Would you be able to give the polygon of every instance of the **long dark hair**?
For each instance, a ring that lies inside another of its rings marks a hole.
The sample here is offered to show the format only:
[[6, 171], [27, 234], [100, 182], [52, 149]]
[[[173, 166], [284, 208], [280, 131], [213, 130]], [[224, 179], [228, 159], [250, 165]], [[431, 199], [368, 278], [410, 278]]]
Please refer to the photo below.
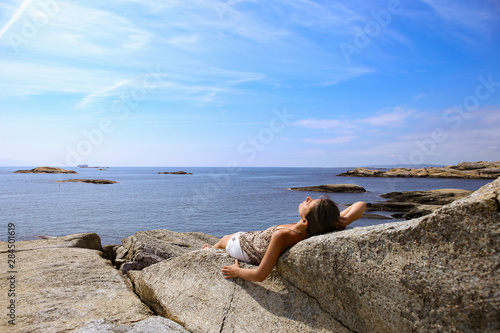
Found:
[[319, 235], [336, 230], [338, 229], [336, 227], [340, 213], [338, 208], [336, 204], [326, 195], [321, 195], [319, 200], [305, 217], [308, 222], [308, 225], [306, 231], [309, 236]]

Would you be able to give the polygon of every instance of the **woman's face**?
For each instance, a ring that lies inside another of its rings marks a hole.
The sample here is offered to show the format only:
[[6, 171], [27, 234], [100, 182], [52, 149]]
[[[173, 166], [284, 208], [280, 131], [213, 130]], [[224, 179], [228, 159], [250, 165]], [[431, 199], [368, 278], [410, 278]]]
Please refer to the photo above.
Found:
[[299, 206], [299, 213], [300, 217], [304, 219], [305, 217], [310, 211], [318, 201], [320, 199], [314, 199], [314, 200], [310, 197], [308, 196], [305, 201], [302, 202]]

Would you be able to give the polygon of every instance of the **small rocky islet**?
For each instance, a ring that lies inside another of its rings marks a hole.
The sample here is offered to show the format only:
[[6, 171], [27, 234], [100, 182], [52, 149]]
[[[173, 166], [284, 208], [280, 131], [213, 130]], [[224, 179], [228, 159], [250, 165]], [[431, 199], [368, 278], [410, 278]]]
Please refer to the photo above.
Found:
[[72, 170], [70, 170], [54, 167], [37, 167], [32, 169], [26, 170], [18, 170], [13, 173], [36, 173], [55, 174], [77, 174], [77, 172]]
[[158, 172], [158, 174], [162, 174], [177, 175], [193, 175], [193, 173], [189, 173], [185, 171], [175, 171], [173, 172]]
[[113, 184], [117, 183], [116, 181], [103, 179], [66, 179], [68, 180], [64, 180], [56, 181], [61, 183], [68, 182], [86, 183], [95, 184]]
[[[0, 279], [11, 283], [15, 289], [15, 329], [20, 332], [211, 332], [388, 332], [500, 332], [498, 280], [500, 255], [499, 229], [500, 225], [500, 178], [464, 198], [453, 201], [429, 215], [409, 221], [390, 223], [367, 227], [356, 227], [309, 238], [297, 244], [281, 255], [274, 270], [266, 280], [257, 283], [236, 279], [224, 280], [220, 269], [235, 262], [224, 250], [199, 250], [203, 243], [214, 244], [218, 238], [201, 233], [179, 233], [162, 229], [139, 232], [122, 240], [121, 244], [102, 246], [100, 238], [95, 232], [54, 238], [16, 242], [16, 262], [22, 263], [18, 276], [0, 270]], [[8, 261], [7, 242], [0, 242], [0, 260]], [[5, 319], [0, 324], [0, 331], [9, 331], [13, 328]], [[407, 199], [404, 191], [391, 196]], [[256, 268], [243, 262], [241, 267]]]
[[297, 191], [310, 191], [314, 192], [337, 193], [354, 193], [367, 192], [364, 188], [358, 185], [352, 184], [328, 184], [324, 185], [312, 186], [302, 187], [290, 188], [290, 190]]

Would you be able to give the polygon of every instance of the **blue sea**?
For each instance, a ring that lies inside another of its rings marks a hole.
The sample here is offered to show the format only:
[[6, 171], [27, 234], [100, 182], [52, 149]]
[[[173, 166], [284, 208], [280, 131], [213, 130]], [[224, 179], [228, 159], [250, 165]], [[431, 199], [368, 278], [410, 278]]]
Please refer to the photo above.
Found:
[[[387, 192], [449, 188], [475, 190], [489, 182], [488, 180], [364, 178], [335, 176], [352, 168], [241, 168], [235, 169], [207, 167], [203, 168], [189, 167], [111, 167], [103, 171], [96, 168], [66, 168], [76, 170], [79, 174], [14, 174], [16, 170], [34, 167], [0, 167], [1, 240], [7, 240], [7, 223], [15, 223], [18, 240], [35, 239], [40, 236], [59, 236], [83, 232], [94, 232], [100, 235], [103, 244], [119, 244], [122, 239], [142, 230], [165, 229], [181, 232], [199, 231], [219, 237], [233, 232], [265, 229], [271, 225], [298, 222], [298, 206], [307, 196], [318, 197], [319, 193], [291, 191], [287, 188], [326, 184], [356, 184], [364, 187], [368, 192], [330, 194], [331, 198], [340, 206], [358, 201], [375, 202], [385, 201], [379, 196]], [[72, 178], [105, 179], [117, 181], [117, 184], [99, 185], [84, 183], [60, 183], [56, 181]], [[397, 221], [395, 220], [360, 219], [349, 227], [357, 227]], [[187, 171], [194, 175], [175, 175], [157, 174], [161, 171]], [[373, 212], [379, 214], [390, 216], [390, 212]]]

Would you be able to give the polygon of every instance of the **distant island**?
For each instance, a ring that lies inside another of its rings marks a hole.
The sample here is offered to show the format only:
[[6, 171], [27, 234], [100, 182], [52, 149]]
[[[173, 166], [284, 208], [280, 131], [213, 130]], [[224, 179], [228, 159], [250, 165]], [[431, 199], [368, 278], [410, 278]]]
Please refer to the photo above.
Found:
[[339, 193], [348, 193], [367, 192], [364, 188], [358, 185], [350, 184], [327, 184], [325, 185], [311, 186], [294, 188], [290, 188], [290, 190], [297, 191], [310, 191], [316, 192]]
[[101, 179], [67, 179], [69, 180], [65, 180], [57, 181], [58, 182], [78, 182], [82, 183], [101, 184], [113, 184], [117, 183], [116, 181]]
[[72, 170], [68, 170], [60, 168], [50, 167], [38, 167], [33, 169], [27, 170], [18, 170], [13, 173], [47, 173], [52, 174], [56, 173], [69, 174], [76, 174], [78, 173]]
[[165, 174], [182, 175], [193, 175], [193, 173], [189, 173], [184, 171], [176, 171], [174, 172], [158, 172], [158, 174]]
[[407, 168], [393, 168], [386, 171], [378, 169], [366, 168], [356, 168], [340, 174], [337, 176], [352, 177], [389, 177], [394, 178], [398, 177], [403, 178], [451, 178], [474, 179], [497, 179], [500, 175], [500, 161], [488, 162], [480, 161], [478, 162], [462, 162], [456, 165], [441, 167], [415, 168], [417, 169]]
[[79, 168], [98, 168], [100, 170], [105, 170], [109, 168], [110, 167], [104, 167], [94, 166], [90, 166], [86, 164], [82, 164], [77, 166]]

